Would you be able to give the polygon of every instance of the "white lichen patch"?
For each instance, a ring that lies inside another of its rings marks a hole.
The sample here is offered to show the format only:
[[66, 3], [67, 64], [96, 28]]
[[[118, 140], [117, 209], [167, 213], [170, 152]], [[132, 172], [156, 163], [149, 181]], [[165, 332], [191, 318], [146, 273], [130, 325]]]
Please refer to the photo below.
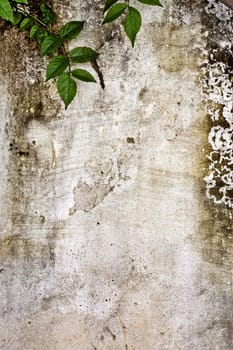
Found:
[[[204, 68], [204, 91], [208, 106], [208, 116], [211, 121], [211, 128], [209, 132], [208, 141], [211, 148], [210, 154], [207, 156], [209, 160], [209, 174], [205, 177], [206, 187], [206, 192], [209, 199], [213, 200], [215, 204], [223, 204], [229, 208], [233, 208], [233, 120], [232, 107], [233, 103], [232, 86], [232, 73], [233, 73], [229, 59], [232, 55], [231, 46], [229, 35], [222, 35], [225, 40], [211, 38], [211, 43], [214, 44], [209, 53], [209, 62]], [[221, 21], [225, 32], [228, 34], [228, 27], [232, 17], [232, 13], [225, 6], [220, 4], [213, 0], [209, 0], [206, 9], [207, 14], [214, 15]]]
[[231, 20], [233, 16], [232, 11], [224, 5], [218, 1], [214, 0], [208, 0], [208, 3], [205, 9], [208, 14], [214, 15], [220, 20], [225, 22]]

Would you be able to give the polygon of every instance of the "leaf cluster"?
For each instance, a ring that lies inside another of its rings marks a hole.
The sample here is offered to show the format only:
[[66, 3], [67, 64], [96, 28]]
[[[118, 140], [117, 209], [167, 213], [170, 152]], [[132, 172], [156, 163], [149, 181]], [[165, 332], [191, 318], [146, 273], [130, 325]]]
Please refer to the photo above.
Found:
[[[41, 57], [48, 56], [49, 60], [46, 72], [46, 81], [55, 78], [58, 92], [65, 105], [66, 109], [77, 94], [77, 80], [87, 82], [97, 82], [91, 73], [76, 65], [91, 62], [93, 67], [97, 66], [98, 53], [90, 47], [76, 47], [71, 50], [69, 48], [69, 42], [78, 37], [84, 27], [84, 21], [70, 21], [58, 29], [56, 23], [57, 17], [53, 10], [45, 1], [41, 0], [39, 13], [35, 15], [30, 12], [29, 0], [0, 0], [0, 17], [18, 27], [22, 30], [28, 31], [29, 38], [36, 41], [39, 47]], [[124, 29], [134, 47], [136, 36], [141, 27], [141, 14], [136, 8], [129, 5], [129, 0], [122, 2], [118, 0], [105, 0], [103, 13], [104, 17], [103, 24], [111, 22], [124, 15]], [[149, 5], [158, 6], [162, 6], [159, 0], [137, 0], [138, 2]]]
[[[124, 29], [131, 42], [132, 46], [134, 46], [135, 40], [138, 33], [141, 27], [142, 21], [140, 12], [136, 8], [129, 5], [129, 0], [125, 2], [122, 2], [118, 0], [105, 0], [105, 5], [103, 11], [105, 15], [104, 19], [103, 24], [112, 22], [124, 14]], [[149, 5], [158, 6], [163, 7], [159, 0], [137, 0], [138, 2]]]
[[65, 105], [65, 109], [72, 102], [77, 92], [77, 80], [88, 82], [97, 82], [91, 73], [81, 68], [76, 66], [77, 63], [82, 64], [82, 63], [91, 62], [97, 59], [99, 53], [88, 47], [79, 47], [69, 50], [68, 43], [79, 35], [83, 29], [84, 25], [84, 21], [71, 21], [65, 24], [59, 29], [55, 26], [57, 18], [51, 7], [43, 1], [40, 5], [40, 13], [36, 16], [30, 13], [29, 0], [0, 0], [0, 17], [18, 26], [22, 30], [27, 30], [29, 34], [30, 39], [37, 41], [40, 51], [40, 56], [49, 56], [49, 60], [46, 72], [46, 81], [56, 78], [58, 92]]

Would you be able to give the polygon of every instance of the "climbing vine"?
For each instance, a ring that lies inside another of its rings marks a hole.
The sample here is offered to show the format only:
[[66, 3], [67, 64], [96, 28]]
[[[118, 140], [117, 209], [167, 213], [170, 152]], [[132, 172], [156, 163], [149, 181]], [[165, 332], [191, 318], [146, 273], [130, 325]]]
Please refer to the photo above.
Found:
[[[0, 0], [0, 17], [14, 26], [18, 26], [20, 30], [26, 30], [30, 39], [37, 41], [41, 57], [48, 56], [48, 63], [46, 71], [46, 81], [55, 78], [58, 92], [65, 105], [66, 109], [77, 94], [77, 80], [88, 82], [97, 82], [92, 74], [78, 65], [88, 62], [98, 68], [97, 60], [98, 56], [98, 52], [89, 47], [76, 47], [70, 50], [69, 47], [69, 42], [77, 37], [83, 29], [84, 25], [84, 21], [71, 21], [65, 24], [58, 29], [57, 22], [57, 17], [50, 5], [44, 1], [40, 1], [39, 11], [35, 12], [30, 5], [30, 0]], [[133, 47], [137, 34], [140, 30], [142, 21], [140, 12], [134, 7], [130, 6], [130, 0], [123, 2], [116, 0], [105, 0], [103, 12], [103, 25], [111, 22], [117, 19], [122, 15], [124, 30], [131, 42]], [[136, 0], [139, 2], [147, 5], [158, 6], [162, 6], [159, 0]], [[97, 70], [102, 88], [105, 88], [101, 77], [101, 73]]]

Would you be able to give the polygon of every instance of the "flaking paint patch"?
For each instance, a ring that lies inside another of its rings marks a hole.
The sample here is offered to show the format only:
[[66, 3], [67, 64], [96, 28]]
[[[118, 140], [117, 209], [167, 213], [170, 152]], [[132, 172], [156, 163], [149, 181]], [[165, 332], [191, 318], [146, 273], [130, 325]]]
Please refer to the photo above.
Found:
[[[120, 188], [126, 182], [131, 180], [133, 175], [132, 168], [130, 165], [132, 156], [136, 150], [132, 149], [126, 153], [127, 147], [123, 141], [120, 149], [120, 143], [118, 140], [118, 146], [119, 150], [115, 151], [111, 159], [107, 160], [107, 159], [104, 160], [93, 157], [88, 160], [85, 165], [86, 179], [84, 183], [81, 179], [73, 190], [73, 195], [74, 205], [69, 210], [69, 215], [73, 215], [77, 211], [89, 212], [101, 203], [109, 194], [113, 192], [116, 187]], [[136, 139], [128, 137], [125, 141], [129, 144], [135, 144]]]
[[215, 24], [220, 28], [221, 35], [213, 28], [210, 29], [208, 40], [208, 63], [203, 66], [203, 87], [206, 100], [208, 107], [208, 115], [212, 123], [208, 137], [208, 141], [211, 147], [211, 151], [208, 156], [209, 162], [209, 169], [208, 174], [205, 179], [207, 190], [207, 197], [216, 204], [221, 204], [232, 210], [233, 206], [233, 174], [232, 163], [233, 151], [232, 136], [233, 132], [232, 97], [233, 56], [232, 49], [232, 36], [231, 31], [232, 15], [231, 11], [224, 6], [215, 1], [209, 0], [205, 10], [207, 16], [213, 16]]
[[69, 211], [69, 215], [73, 215], [76, 211], [81, 210], [88, 212], [94, 208], [103, 201], [103, 199], [114, 189], [110, 185], [102, 183], [102, 184], [98, 183], [94, 184], [91, 186], [85, 183], [78, 183], [77, 187], [75, 187], [73, 192], [74, 194], [74, 200], [75, 204]]
[[[210, 302], [205, 309], [213, 316], [213, 320], [207, 322], [207, 327], [203, 331], [206, 337], [214, 331], [218, 340], [217, 346], [222, 349], [232, 349], [232, 321], [233, 317], [232, 310], [233, 305], [232, 292], [233, 249], [232, 240], [233, 231], [232, 224], [231, 195], [229, 191], [231, 185], [230, 181], [231, 165], [231, 146], [230, 142], [231, 126], [231, 112], [232, 88], [230, 80], [231, 74], [231, 30], [229, 31], [232, 14], [219, 2], [210, 0], [205, 4], [201, 17], [203, 29], [206, 33], [206, 48], [203, 52], [203, 61], [200, 77], [204, 98], [203, 102], [205, 118], [200, 126], [200, 132], [202, 136], [202, 147], [197, 153], [197, 166], [199, 170], [199, 190], [197, 194], [199, 205], [199, 218], [195, 237], [192, 238], [192, 242], [197, 248], [203, 260], [200, 270], [200, 276], [205, 276], [201, 279], [202, 295], [207, 297]], [[211, 311], [211, 303], [214, 307]]]
[[205, 125], [206, 139], [203, 143], [202, 163], [200, 167], [205, 183], [201, 184], [199, 196], [200, 200], [200, 223], [198, 227], [197, 243], [203, 258], [207, 265], [203, 265], [202, 271], [207, 274], [214, 291], [214, 299], [226, 304], [228, 307], [218, 311], [219, 315], [218, 320], [214, 327], [224, 332], [224, 349], [232, 349], [232, 300], [231, 292], [232, 284], [232, 256], [233, 252], [232, 237], [233, 232], [232, 223], [231, 167], [231, 160], [232, 108], [232, 85], [231, 81], [232, 67], [231, 36], [230, 24], [232, 20], [231, 12], [223, 5], [211, 0], [207, 5], [202, 17], [203, 25], [207, 26], [208, 33], [207, 40], [207, 50], [203, 57], [207, 59], [202, 68], [202, 84], [207, 112]]
[[[232, 214], [231, 205], [232, 201], [231, 194], [231, 158], [232, 111], [231, 107], [232, 101], [232, 85], [230, 81], [232, 72], [231, 59], [232, 56], [229, 41], [231, 37], [229, 30], [229, 21], [233, 20], [230, 11], [223, 5], [215, 1], [210, 0], [205, 8], [205, 13], [202, 19], [204, 24], [209, 23], [209, 33], [207, 39], [207, 49], [205, 57], [209, 60], [203, 64], [201, 79], [204, 95], [204, 102], [206, 106], [206, 121], [203, 125], [203, 129], [206, 133], [206, 140], [203, 139], [203, 151], [200, 166], [200, 174], [204, 177], [206, 184], [201, 185], [200, 195], [203, 197], [200, 208], [201, 216], [200, 226], [198, 231], [203, 240], [202, 250], [204, 259], [215, 266], [222, 265], [222, 274], [220, 275], [222, 283], [226, 282], [231, 274], [232, 258]], [[216, 30], [215, 26], [221, 27], [221, 34]], [[207, 198], [203, 198], [206, 190]], [[224, 43], [222, 43], [222, 37], [224, 37]]]

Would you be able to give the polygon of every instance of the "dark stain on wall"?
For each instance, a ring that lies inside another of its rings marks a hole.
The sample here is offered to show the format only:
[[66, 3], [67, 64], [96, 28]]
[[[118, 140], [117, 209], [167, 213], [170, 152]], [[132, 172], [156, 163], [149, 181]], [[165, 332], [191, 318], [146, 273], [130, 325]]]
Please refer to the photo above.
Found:
[[[191, 238], [198, 252], [203, 260], [199, 273], [202, 281], [202, 287], [209, 283], [213, 286], [207, 290], [203, 287], [204, 291], [213, 305], [215, 305], [216, 321], [212, 321], [206, 329], [205, 334], [209, 334], [210, 330], [222, 335], [222, 345], [224, 349], [231, 350], [233, 341], [232, 335], [233, 321], [232, 275], [233, 267], [233, 238], [232, 209], [223, 203], [218, 204], [208, 197], [207, 199], [205, 178], [209, 173], [211, 165], [209, 156], [213, 150], [208, 140], [209, 134], [213, 127], [218, 126], [224, 129], [229, 128], [229, 124], [223, 116], [223, 111], [224, 105], [216, 102], [208, 98], [208, 90], [207, 81], [217, 65], [223, 64], [225, 68], [222, 72], [222, 75], [232, 75], [232, 55], [231, 46], [222, 45], [223, 41], [228, 42], [232, 42], [232, 35], [229, 31], [229, 27], [227, 23], [218, 19], [216, 15], [201, 11], [202, 27], [203, 32], [208, 31], [208, 35], [206, 39], [207, 58], [208, 62], [205, 62], [201, 68], [201, 74], [202, 88], [206, 98], [203, 102], [206, 113], [203, 117], [203, 122], [200, 126], [200, 133], [202, 141], [201, 147], [197, 152], [196, 165], [199, 169], [199, 191], [197, 194], [199, 205], [199, 220], [195, 237]], [[216, 180], [216, 185], [209, 194], [213, 195], [219, 201], [222, 195], [221, 189], [223, 185], [220, 175]], [[218, 120], [213, 120], [207, 112], [207, 110], [218, 111]], [[218, 164], [219, 154], [213, 152], [213, 160]], [[219, 173], [224, 169], [224, 164], [217, 165]], [[204, 6], [208, 5], [206, 0]], [[219, 85], [219, 90], [223, 87]]]
[[[4, 146], [8, 153], [7, 195], [6, 208], [8, 222], [5, 232], [1, 232], [0, 247], [0, 265], [2, 269], [1, 282], [8, 294], [9, 306], [13, 302], [13, 312], [23, 310], [34, 303], [33, 298], [39, 298], [37, 287], [40, 283], [40, 278], [46, 279], [54, 266], [56, 258], [55, 252], [57, 234], [56, 223], [48, 222], [44, 214], [33, 210], [29, 205], [31, 200], [38, 190], [37, 185], [43, 183], [48, 184], [48, 177], [53, 178], [53, 171], [48, 168], [44, 169], [38, 159], [37, 146], [34, 140], [29, 140], [27, 134], [29, 122], [35, 120], [48, 127], [59, 115], [61, 105], [59, 100], [51, 97], [49, 84], [45, 83], [45, 70], [46, 66], [44, 60], [40, 57], [36, 43], [29, 40], [27, 33], [11, 26], [5, 25], [1, 21], [0, 26], [1, 35], [0, 44], [0, 73], [7, 82], [10, 109], [7, 118], [6, 132], [7, 142]], [[26, 301], [19, 300], [19, 295], [33, 289], [35, 290]], [[38, 233], [38, 237], [28, 237], [28, 231], [29, 226]], [[32, 1], [30, 7], [37, 14], [39, 1]]]
[[[232, 74], [232, 65], [233, 59], [231, 43], [233, 42], [230, 21], [221, 20], [213, 13], [207, 13], [206, 6], [210, 3], [207, 1], [186, 1], [178, 0], [173, 2], [175, 6], [173, 16], [184, 27], [189, 25], [184, 20], [186, 13], [188, 18], [195, 18], [195, 14], [198, 12], [202, 22], [201, 34], [206, 42], [206, 50], [203, 56], [203, 64], [199, 66], [200, 78], [201, 84], [199, 83], [200, 88], [205, 95], [200, 112], [202, 115], [198, 125], [195, 125], [200, 140], [200, 144], [195, 151], [196, 154], [193, 172], [198, 175], [195, 179], [197, 190], [197, 200], [199, 204], [199, 213], [196, 225], [196, 233], [190, 240], [194, 246], [201, 260], [197, 276], [201, 297], [206, 298], [210, 307], [209, 312], [200, 321], [200, 331], [199, 336], [205, 343], [208, 348], [210, 334], [220, 334], [223, 350], [231, 350], [233, 341], [232, 335], [233, 323], [233, 307], [232, 284], [233, 258], [233, 238], [232, 209], [222, 203], [217, 205], [213, 200], [207, 198], [205, 178], [209, 173], [210, 161], [209, 156], [212, 150], [210, 143], [208, 141], [209, 134], [212, 128], [217, 125], [223, 128], [229, 128], [229, 124], [223, 116], [223, 111], [224, 105], [209, 99], [206, 85], [215, 63], [224, 65], [223, 75], [228, 75], [230, 81]], [[214, 111], [218, 110], [219, 116], [218, 120], [213, 121], [208, 114], [209, 109]], [[215, 196], [219, 199], [219, 190], [222, 186], [220, 177], [213, 191]], [[220, 157], [217, 153], [214, 157]]]

